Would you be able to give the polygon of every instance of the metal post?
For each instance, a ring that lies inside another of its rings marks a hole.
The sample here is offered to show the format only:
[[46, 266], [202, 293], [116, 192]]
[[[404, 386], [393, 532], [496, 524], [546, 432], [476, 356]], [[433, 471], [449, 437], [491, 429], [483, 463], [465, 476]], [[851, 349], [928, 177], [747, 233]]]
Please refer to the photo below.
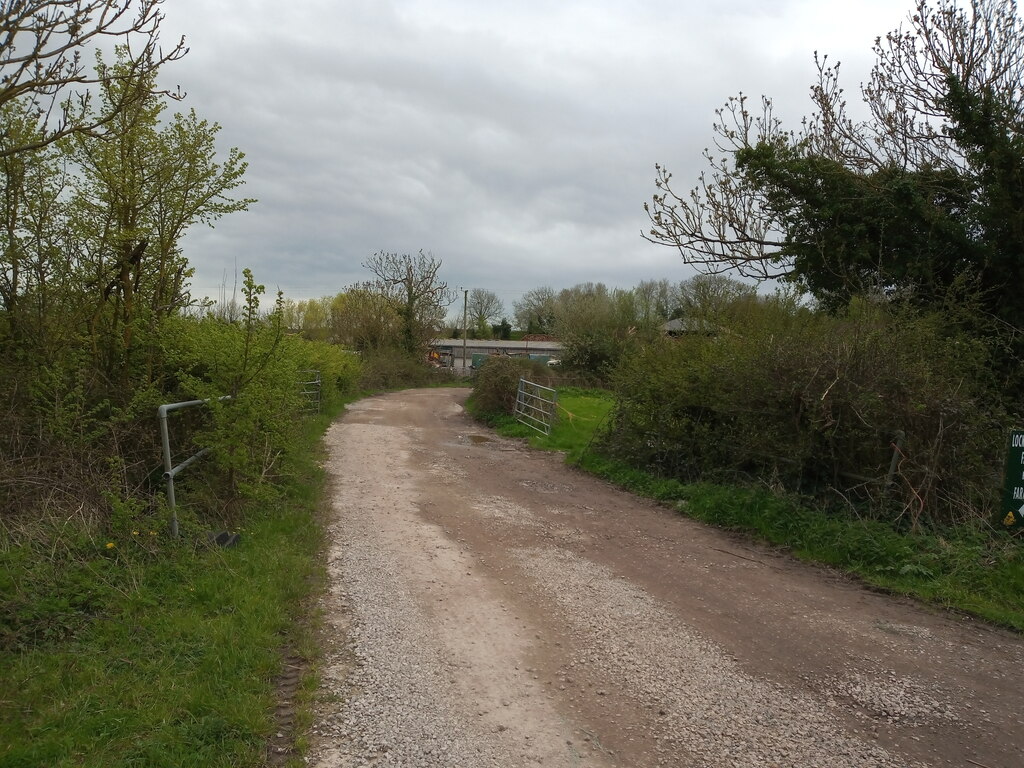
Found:
[[159, 406], [158, 415], [160, 422], [164, 469], [164, 475], [167, 485], [167, 499], [172, 512], [171, 523], [171, 537], [178, 538], [178, 522], [176, 512], [176, 504], [173, 475], [170, 474], [173, 467], [170, 450], [169, 431], [165, 406]]
[[906, 433], [902, 430], [897, 430], [894, 436], [894, 440], [891, 444], [893, 448], [893, 452], [888, 472], [886, 476], [885, 483], [887, 487], [892, 484], [902, 453], [902, 444]]
[[[167, 498], [171, 511], [171, 534], [173, 538], [178, 538], [179, 532], [174, 484], [174, 476], [180, 471], [208, 452], [208, 448], [202, 450], [176, 467], [172, 464], [168, 423], [168, 414], [172, 411], [209, 403], [212, 400], [194, 400], [182, 402], [166, 404], [158, 406], [158, 417], [160, 421], [162, 448], [164, 463], [164, 475], [167, 485]], [[220, 401], [234, 399], [230, 395], [214, 398]]]
[[463, 329], [463, 375], [466, 371], [466, 358], [468, 329], [467, 325], [468, 309], [468, 289], [463, 289], [464, 293], [464, 306]]

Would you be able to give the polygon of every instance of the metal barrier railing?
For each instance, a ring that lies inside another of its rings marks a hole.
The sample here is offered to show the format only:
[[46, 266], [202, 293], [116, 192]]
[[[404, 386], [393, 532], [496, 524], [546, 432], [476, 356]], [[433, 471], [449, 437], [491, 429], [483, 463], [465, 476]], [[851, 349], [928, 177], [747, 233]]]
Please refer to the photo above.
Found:
[[555, 389], [549, 388], [521, 378], [519, 383], [514, 414], [518, 421], [546, 435], [550, 432], [556, 416], [557, 406], [557, 393]]
[[171, 534], [174, 539], [178, 537], [178, 523], [174, 483], [175, 476], [210, 451], [210, 448], [204, 448], [177, 465], [173, 465], [170, 446], [170, 439], [167, 419], [170, 412], [196, 406], [207, 404], [214, 400], [221, 401], [233, 399], [229, 394], [218, 398], [203, 400], [194, 400], [160, 405], [157, 410], [160, 423], [164, 465], [164, 478], [167, 483], [167, 498], [171, 511]]

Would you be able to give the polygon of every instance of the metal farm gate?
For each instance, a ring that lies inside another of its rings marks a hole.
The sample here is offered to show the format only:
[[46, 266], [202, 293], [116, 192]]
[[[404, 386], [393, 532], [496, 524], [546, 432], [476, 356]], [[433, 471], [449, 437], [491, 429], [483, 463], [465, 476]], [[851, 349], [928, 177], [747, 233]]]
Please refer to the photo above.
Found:
[[304, 379], [299, 383], [302, 388], [301, 393], [307, 402], [305, 410], [309, 412], [320, 413], [321, 407], [322, 386], [321, 371], [314, 369], [300, 370], [300, 374]]
[[549, 388], [521, 378], [519, 382], [514, 413], [518, 421], [546, 435], [549, 434], [556, 417], [557, 405], [557, 393], [555, 389]]

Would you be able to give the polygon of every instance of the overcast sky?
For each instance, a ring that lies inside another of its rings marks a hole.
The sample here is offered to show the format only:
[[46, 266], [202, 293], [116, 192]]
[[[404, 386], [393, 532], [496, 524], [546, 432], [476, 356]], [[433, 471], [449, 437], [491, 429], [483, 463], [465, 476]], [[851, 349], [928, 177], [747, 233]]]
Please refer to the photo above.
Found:
[[714, 111], [736, 92], [774, 97], [779, 115], [794, 128], [810, 107], [807, 92], [815, 77], [813, 51], [819, 50], [842, 62], [848, 91], [853, 92], [870, 69], [872, 41], [905, 21], [910, 0], [774, 0], [579, 2], [431, 0], [167, 0], [163, 40], [185, 34], [191, 53], [162, 71], [162, 85], [187, 90], [185, 106], [222, 125], [221, 144], [245, 151], [249, 165], [243, 195], [260, 200], [249, 211], [223, 218], [213, 230], [197, 226], [185, 237], [184, 251], [196, 270], [193, 293], [216, 298], [225, 279], [230, 292], [236, 270], [251, 267], [258, 281], [295, 299], [331, 295], [370, 275], [360, 264], [377, 250], [414, 253], [422, 248], [443, 261], [442, 276], [451, 286], [494, 290], [508, 307], [525, 291], [545, 284], [557, 289], [590, 280], [627, 288], [650, 277], [683, 280], [693, 274], [674, 251], [642, 240], [647, 221], [642, 204], [652, 197], [655, 162], [672, 169], [680, 190], [689, 188], [703, 166], [700, 152], [711, 143]]

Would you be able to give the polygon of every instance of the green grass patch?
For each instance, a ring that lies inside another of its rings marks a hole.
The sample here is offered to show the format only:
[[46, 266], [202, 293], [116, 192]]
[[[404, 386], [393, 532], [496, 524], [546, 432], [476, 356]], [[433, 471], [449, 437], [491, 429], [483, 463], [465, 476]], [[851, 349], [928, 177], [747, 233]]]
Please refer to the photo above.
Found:
[[316, 517], [324, 476], [316, 461], [320, 437], [331, 418], [323, 414], [306, 424], [303, 451], [290, 462], [291, 476], [277, 500], [244, 510], [239, 546], [222, 550], [200, 544], [202, 529], [192, 527], [176, 542], [146, 528], [121, 541], [65, 539], [50, 549], [8, 543], [0, 548], [0, 762], [5, 768], [158, 766], [239, 768], [264, 765], [266, 741], [273, 727], [274, 677], [280, 670], [283, 646], [307, 653], [312, 649], [302, 613], [311, 592], [322, 582], [322, 532]]
[[746, 534], [788, 550], [801, 559], [827, 565], [857, 576], [872, 586], [973, 615], [1024, 632], [1024, 541], [993, 529], [960, 527], [941, 531], [911, 533], [895, 529], [883, 522], [824, 512], [793, 498], [780, 496], [763, 489], [705, 484], [688, 484], [654, 475], [601, 455], [594, 438], [614, 404], [608, 392], [569, 389], [559, 391], [559, 402], [565, 411], [550, 436], [542, 436], [505, 415], [485, 417], [502, 435], [526, 437], [535, 448], [564, 451], [567, 461], [635, 493], [660, 501], [697, 520]]
[[602, 390], [590, 390], [574, 388], [559, 388], [558, 393], [558, 418], [548, 436], [517, 421], [512, 415], [501, 413], [484, 413], [477, 407], [472, 396], [467, 403], [467, 410], [476, 418], [494, 428], [503, 436], [527, 438], [532, 446], [545, 450], [562, 451], [571, 463], [576, 463], [591, 445], [592, 441], [613, 407], [614, 401], [610, 393]]

